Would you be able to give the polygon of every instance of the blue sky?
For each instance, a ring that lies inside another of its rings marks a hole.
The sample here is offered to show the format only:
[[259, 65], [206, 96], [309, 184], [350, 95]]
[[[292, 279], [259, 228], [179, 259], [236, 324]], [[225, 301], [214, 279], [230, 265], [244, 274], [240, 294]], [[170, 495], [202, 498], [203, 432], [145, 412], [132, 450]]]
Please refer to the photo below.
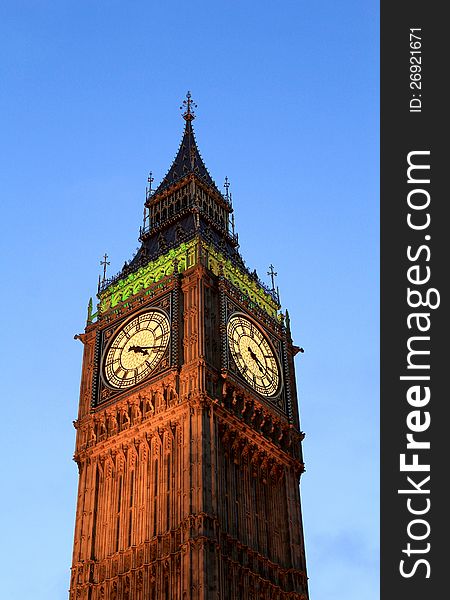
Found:
[[0, 497], [3, 579], [1, 595], [9, 600], [54, 600], [67, 597], [77, 485], [77, 467], [72, 461], [82, 348], [72, 337], [84, 329], [88, 299], [95, 294], [101, 256], [107, 251], [115, 274], [136, 249], [148, 170], [153, 170], [156, 183], [164, 176], [177, 150], [183, 127], [179, 107], [188, 88], [199, 106], [194, 124], [199, 147], [210, 173], [219, 185], [229, 176], [242, 252], [249, 267], [263, 276], [271, 262], [276, 266], [282, 303], [291, 314], [294, 342], [306, 349], [296, 360], [306, 466], [301, 488], [311, 599], [316, 600], [373, 600], [378, 597], [378, 167], [378, 3], [370, 0], [255, 2], [99, 0], [20, 0], [3, 2], [0, 8], [0, 74], [2, 235], [0, 239], [3, 283], [2, 492]]

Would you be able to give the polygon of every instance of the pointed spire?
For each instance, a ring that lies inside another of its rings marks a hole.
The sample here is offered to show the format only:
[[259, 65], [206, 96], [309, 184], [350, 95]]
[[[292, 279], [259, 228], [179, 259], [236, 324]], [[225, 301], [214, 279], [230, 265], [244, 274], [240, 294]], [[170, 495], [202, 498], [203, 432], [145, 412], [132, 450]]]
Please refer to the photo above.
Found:
[[195, 173], [196, 176], [205, 183], [218, 191], [215, 183], [211, 177], [205, 165], [198, 149], [192, 125], [195, 115], [193, 111], [197, 106], [193, 101], [189, 91], [180, 109], [184, 111], [182, 116], [186, 122], [182, 140], [176, 156], [169, 170], [154, 193], [155, 195], [182, 178], [191, 173]]

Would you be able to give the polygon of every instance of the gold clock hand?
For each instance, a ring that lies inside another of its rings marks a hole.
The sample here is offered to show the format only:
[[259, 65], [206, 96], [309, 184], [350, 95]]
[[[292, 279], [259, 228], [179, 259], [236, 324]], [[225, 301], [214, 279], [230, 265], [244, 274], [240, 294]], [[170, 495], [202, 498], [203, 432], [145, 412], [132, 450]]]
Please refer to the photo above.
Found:
[[248, 347], [248, 350], [252, 359], [255, 361], [258, 366], [259, 370], [263, 373], [265, 372], [265, 370], [262, 365], [262, 364], [255, 353], [252, 351], [250, 347]]
[[140, 353], [144, 355], [148, 355], [148, 354], [147, 350], [143, 347], [137, 346], [131, 346], [128, 348], [128, 352], [130, 352], [132, 351], [136, 353]]

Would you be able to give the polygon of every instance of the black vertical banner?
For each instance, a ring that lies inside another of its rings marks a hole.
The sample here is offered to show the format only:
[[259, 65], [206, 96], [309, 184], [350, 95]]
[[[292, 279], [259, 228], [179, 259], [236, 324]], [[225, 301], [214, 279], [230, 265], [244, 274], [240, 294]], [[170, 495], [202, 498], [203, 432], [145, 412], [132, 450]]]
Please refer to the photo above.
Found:
[[449, 183], [450, 179], [449, 149], [449, 100], [446, 96], [450, 54], [444, 2], [428, 2], [413, 0], [381, 1], [381, 599], [425, 600], [447, 595], [448, 545], [450, 530], [448, 514], [450, 471], [448, 463], [450, 439], [449, 403], [450, 354], [445, 344], [450, 333], [448, 315], [449, 307], [446, 282], [450, 273], [450, 220], [446, 219], [450, 205]]

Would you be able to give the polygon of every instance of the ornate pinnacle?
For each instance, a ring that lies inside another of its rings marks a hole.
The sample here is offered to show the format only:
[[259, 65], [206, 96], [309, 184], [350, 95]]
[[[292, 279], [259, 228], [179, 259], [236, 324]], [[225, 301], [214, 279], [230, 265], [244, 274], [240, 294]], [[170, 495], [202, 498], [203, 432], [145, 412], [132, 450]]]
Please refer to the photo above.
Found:
[[197, 108], [197, 104], [191, 99], [191, 94], [189, 90], [186, 95], [187, 99], [183, 101], [182, 106], [180, 106], [180, 110], [184, 110], [182, 117], [187, 121], [191, 121], [195, 118], [195, 114], [192, 109], [193, 108]]
[[[89, 299], [88, 308], [87, 322], [86, 324], [88, 325], [92, 323], [93, 306], [93, 302], [92, 297]], [[75, 336], [76, 339], [79, 339], [77, 338], [79, 337]]]

